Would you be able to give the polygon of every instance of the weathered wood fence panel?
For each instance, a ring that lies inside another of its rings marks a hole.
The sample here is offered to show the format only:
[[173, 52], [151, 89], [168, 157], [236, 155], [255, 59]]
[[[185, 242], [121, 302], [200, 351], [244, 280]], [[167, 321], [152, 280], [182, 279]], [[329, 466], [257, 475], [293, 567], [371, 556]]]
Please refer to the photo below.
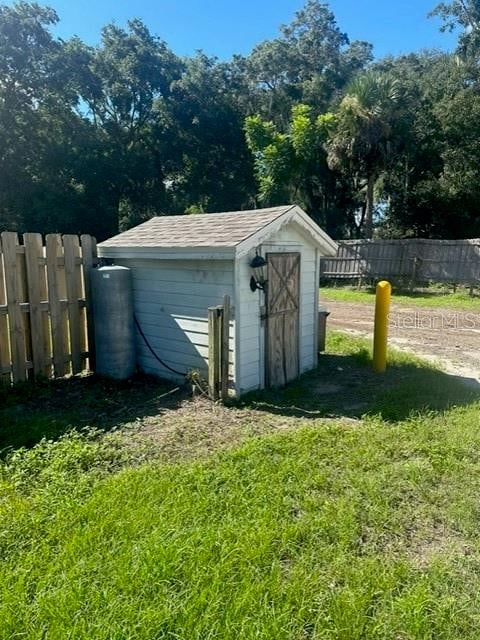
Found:
[[35, 233], [24, 233], [21, 244], [16, 232], [3, 232], [0, 237], [0, 380], [4, 382], [16, 382], [39, 377], [60, 377], [70, 373], [75, 374], [92, 365], [93, 355], [92, 320], [88, 311], [90, 307], [89, 294], [90, 270], [97, 262], [96, 243], [94, 238], [82, 235], [81, 244], [77, 236], [53, 234], [46, 236], [46, 246], [43, 246], [42, 235]]
[[402, 278], [417, 282], [461, 283], [470, 284], [478, 283], [480, 279], [480, 239], [460, 240], [443, 240], [410, 239], [406, 240], [357, 240], [340, 242], [336, 257], [322, 259], [320, 272], [322, 278]]

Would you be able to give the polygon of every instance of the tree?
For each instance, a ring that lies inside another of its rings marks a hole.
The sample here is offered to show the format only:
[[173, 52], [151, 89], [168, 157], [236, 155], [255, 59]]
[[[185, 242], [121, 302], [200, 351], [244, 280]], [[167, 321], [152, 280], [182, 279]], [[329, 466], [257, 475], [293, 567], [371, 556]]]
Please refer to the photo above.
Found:
[[252, 110], [267, 119], [271, 119], [285, 128], [288, 126], [292, 106], [298, 103], [306, 103], [313, 107], [316, 113], [321, 113], [328, 109], [333, 95], [339, 89], [372, 59], [372, 46], [363, 42], [355, 42], [350, 45], [347, 35], [340, 30], [333, 14], [327, 5], [316, 0], [308, 0], [304, 8], [296, 13], [295, 18], [290, 24], [282, 26], [280, 37], [258, 44], [245, 61], [244, 68], [251, 97]]
[[480, 164], [479, 148], [480, 132], [478, 125], [478, 92], [471, 78], [470, 68], [454, 55], [436, 52], [424, 52], [382, 61], [375, 66], [381, 72], [391, 74], [399, 84], [402, 104], [402, 152], [396, 155], [380, 183], [383, 208], [383, 218], [380, 231], [384, 236], [465, 237], [479, 234], [480, 178], [477, 171]]
[[249, 202], [254, 192], [253, 163], [247, 148], [243, 132], [244, 113], [237, 94], [231, 66], [199, 52], [196, 56], [186, 61], [185, 72], [172, 86], [172, 98], [168, 104], [167, 116], [170, 145], [169, 151], [176, 159], [176, 168], [170, 175], [170, 192], [174, 210], [178, 212], [188, 211], [221, 211], [241, 208]]
[[382, 173], [386, 170], [390, 163], [398, 142], [395, 136], [395, 131], [399, 117], [397, 106], [400, 97], [398, 83], [388, 76], [371, 72], [360, 76], [350, 84], [336, 114], [336, 125], [333, 133], [328, 142], [328, 160], [331, 167], [340, 171], [358, 176], [360, 187], [365, 194], [363, 217], [364, 236], [371, 239], [373, 232], [373, 218], [375, 202], [375, 186]]
[[[91, 129], [74, 114], [72, 107], [77, 97], [69, 83], [64, 44], [52, 36], [50, 29], [59, 20], [54, 10], [32, 3], [21, 2], [10, 6], [0, 5], [0, 226], [21, 230], [77, 232], [95, 215], [85, 193], [84, 184], [79, 180], [77, 171], [80, 159], [85, 159], [85, 148], [92, 146]], [[101, 198], [97, 198], [97, 207], [101, 207]]]
[[25, 3], [21, 3], [13, 6], [0, 6], [0, 209], [3, 217], [7, 218], [12, 226], [17, 226], [20, 217], [19, 212], [29, 182], [28, 177], [34, 166], [36, 159], [35, 146], [39, 147], [32, 137], [39, 128], [41, 119], [37, 105], [43, 107], [50, 93], [49, 78], [52, 74], [54, 60], [57, 48], [48, 30], [49, 26], [56, 23], [58, 18], [53, 10]]
[[323, 226], [335, 237], [340, 237], [351, 223], [349, 216], [351, 207], [347, 196], [346, 182], [341, 175], [331, 170], [328, 165], [325, 145], [329, 137], [334, 121], [334, 115], [329, 112], [315, 117], [312, 108], [306, 105], [297, 105], [293, 108], [288, 131], [283, 134], [273, 122], [264, 121], [258, 116], [252, 116], [246, 119], [245, 128], [248, 145], [255, 159], [255, 171], [259, 187], [258, 194], [260, 202], [273, 205], [293, 201], [298, 202], [317, 222]]
[[58, 62], [61, 51], [61, 44], [52, 37], [49, 29], [59, 21], [55, 10], [35, 4], [21, 1], [13, 5], [0, 5], [0, 107], [5, 117], [8, 110], [13, 117], [15, 109], [25, 110], [43, 104], [53, 97], [58, 98], [61, 93], [63, 78], [60, 73]]
[[457, 29], [461, 29], [458, 51], [467, 59], [473, 59], [478, 62], [478, 58], [480, 54], [480, 0], [454, 0], [451, 2], [442, 2], [432, 11], [430, 15], [440, 17], [443, 23], [442, 30], [451, 32]]
[[279, 36], [256, 46], [249, 56], [237, 56], [223, 63], [202, 53], [181, 60], [139, 20], [131, 20], [124, 29], [107, 24], [97, 47], [89, 47], [76, 38], [65, 42], [53, 35], [58, 18], [54, 10], [26, 1], [0, 5], [0, 226], [21, 230], [88, 232], [103, 238], [156, 214], [221, 210], [296, 201], [335, 237], [372, 233], [374, 211], [378, 214], [377, 234], [449, 236], [480, 234], [480, 95], [479, 0], [452, 0], [436, 7], [446, 29], [459, 29], [459, 48], [455, 54], [426, 52], [372, 62], [372, 47], [362, 41], [350, 43], [327, 5], [317, 0], [309, 0], [289, 24], [282, 27]]
[[129, 226], [151, 216], [152, 212], [167, 208], [166, 180], [169, 169], [168, 145], [164, 137], [166, 103], [171, 96], [171, 84], [181, 76], [184, 66], [159, 38], [152, 35], [141, 21], [136, 19], [129, 21], [126, 30], [110, 24], [103, 29], [101, 44], [97, 47], [88, 47], [76, 38], [67, 45], [70, 65], [78, 96], [77, 107], [80, 117], [89, 121], [97, 131], [102, 144], [104, 157], [103, 167], [104, 188], [110, 200], [113, 216], [106, 226], [105, 233], [111, 234], [118, 230], [120, 216], [121, 227]]
[[398, 84], [401, 97], [399, 106], [402, 114], [401, 127], [397, 132], [402, 141], [400, 152], [394, 155], [378, 186], [383, 215], [378, 230], [383, 236], [426, 236], [438, 234], [440, 219], [445, 218], [445, 207], [440, 204], [439, 195], [442, 191], [440, 180], [444, 165], [443, 153], [444, 139], [441, 122], [438, 117], [437, 108], [446, 95], [454, 94], [460, 88], [455, 77], [456, 67], [453, 56], [448, 54], [424, 52], [420, 54], [411, 54], [397, 58], [390, 57], [375, 64], [375, 71], [393, 76]]

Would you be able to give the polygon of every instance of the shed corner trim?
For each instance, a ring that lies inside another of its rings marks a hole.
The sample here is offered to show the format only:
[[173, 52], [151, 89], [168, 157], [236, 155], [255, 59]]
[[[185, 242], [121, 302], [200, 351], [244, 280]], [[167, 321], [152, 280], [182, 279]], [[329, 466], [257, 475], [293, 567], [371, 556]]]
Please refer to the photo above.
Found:
[[236, 247], [235, 256], [239, 258], [247, 254], [252, 250], [268, 240], [268, 238], [290, 223], [295, 224], [305, 236], [313, 241], [321, 250], [324, 256], [336, 256], [338, 247], [337, 243], [325, 232], [297, 205], [293, 205], [280, 216], [255, 233], [241, 242]]

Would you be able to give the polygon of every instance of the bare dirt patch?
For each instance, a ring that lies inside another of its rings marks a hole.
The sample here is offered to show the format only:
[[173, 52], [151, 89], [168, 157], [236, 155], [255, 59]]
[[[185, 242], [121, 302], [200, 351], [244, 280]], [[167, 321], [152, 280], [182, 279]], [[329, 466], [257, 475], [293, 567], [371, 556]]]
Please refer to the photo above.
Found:
[[205, 457], [217, 450], [230, 448], [243, 442], [248, 438], [295, 428], [299, 421], [292, 416], [269, 415], [252, 409], [229, 407], [214, 403], [200, 396], [193, 398], [183, 391], [179, 391], [179, 403], [163, 409], [158, 415], [143, 416], [132, 422], [124, 424], [122, 428], [127, 438], [129, 432], [133, 444], [144, 443], [149, 440], [158, 456], [171, 460]]
[[[480, 379], [480, 307], [478, 312], [410, 307], [393, 304], [390, 315], [389, 335], [391, 344], [438, 364], [449, 373], [476, 380]], [[333, 301], [329, 301], [325, 304], [331, 314], [328, 320], [328, 327], [368, 337], [373, 335], [374, 306], [370, 304]]]

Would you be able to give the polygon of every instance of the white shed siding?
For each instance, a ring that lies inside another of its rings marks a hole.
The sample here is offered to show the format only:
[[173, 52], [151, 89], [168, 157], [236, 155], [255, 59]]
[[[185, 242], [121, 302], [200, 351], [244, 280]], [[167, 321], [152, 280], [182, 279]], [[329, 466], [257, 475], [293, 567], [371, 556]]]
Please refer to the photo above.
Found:
[[[237, 392], [242, 393], [264, 386], [264, 324], [260, 319], [265, 297], [262, 292], [252, 293], [249, 287], [250, 271], [249, 264], [255, 253], [254, 251], [239, 259], [236, 266], [237, 304], [241, 309], [237, 317], [237, 329], [238, 333], [236, 358], [237, 364]], [[307, 241], [291, 224], [279, 231], [260, 247], [261, 254], [265, 256], [268, 252], [301, 252], [300, 277], [300, 295], [299, 326], [300, 342], [299, 349], [300, 369], [301, 373], [311, 369], [317, 365], [316, 309], [318, 305], [318, 284], [317, 253], [315, 245]]]
[[264, 297], [261, 291], [252, 292], [249, 285], [250, 278], [252, 274], [249, 264], [253, 256], [249, 254], [238, 259], [235, 268], [236, 294], [236, 311], [235, 315], [237, 336], [236, 345], [236, 391], [238, 395], [263, 386], [260, 381], [262, 372], [260, 365], [262, 349], [261, 339], [262, 333], [260, 315]]
[[[144, 333], [153, 348], [162, 360], [180, 372], [186, 372], [191, 369], [198, 369], [206, 377], [208, 364], [208, 307], [222, 304], [224, 295], [230, 295], [233, 301], [234, 290], [233, 283], [233, 262], [220, 260], [207, 261], [203, 260], [162, 260], [116, 259], [114, 263], [129, 267], [132, 271], [135, 314]], [[177, 376], [164, 367], [154, 358], [137, 332], [136, 337], [137, 359], [139, 367], [142, 371], [166, 378], [181, 380], [181, 375]], [[230, 333], [231, 357], [232, 365], [234, 360], [234, 322], [232, 322]]]

